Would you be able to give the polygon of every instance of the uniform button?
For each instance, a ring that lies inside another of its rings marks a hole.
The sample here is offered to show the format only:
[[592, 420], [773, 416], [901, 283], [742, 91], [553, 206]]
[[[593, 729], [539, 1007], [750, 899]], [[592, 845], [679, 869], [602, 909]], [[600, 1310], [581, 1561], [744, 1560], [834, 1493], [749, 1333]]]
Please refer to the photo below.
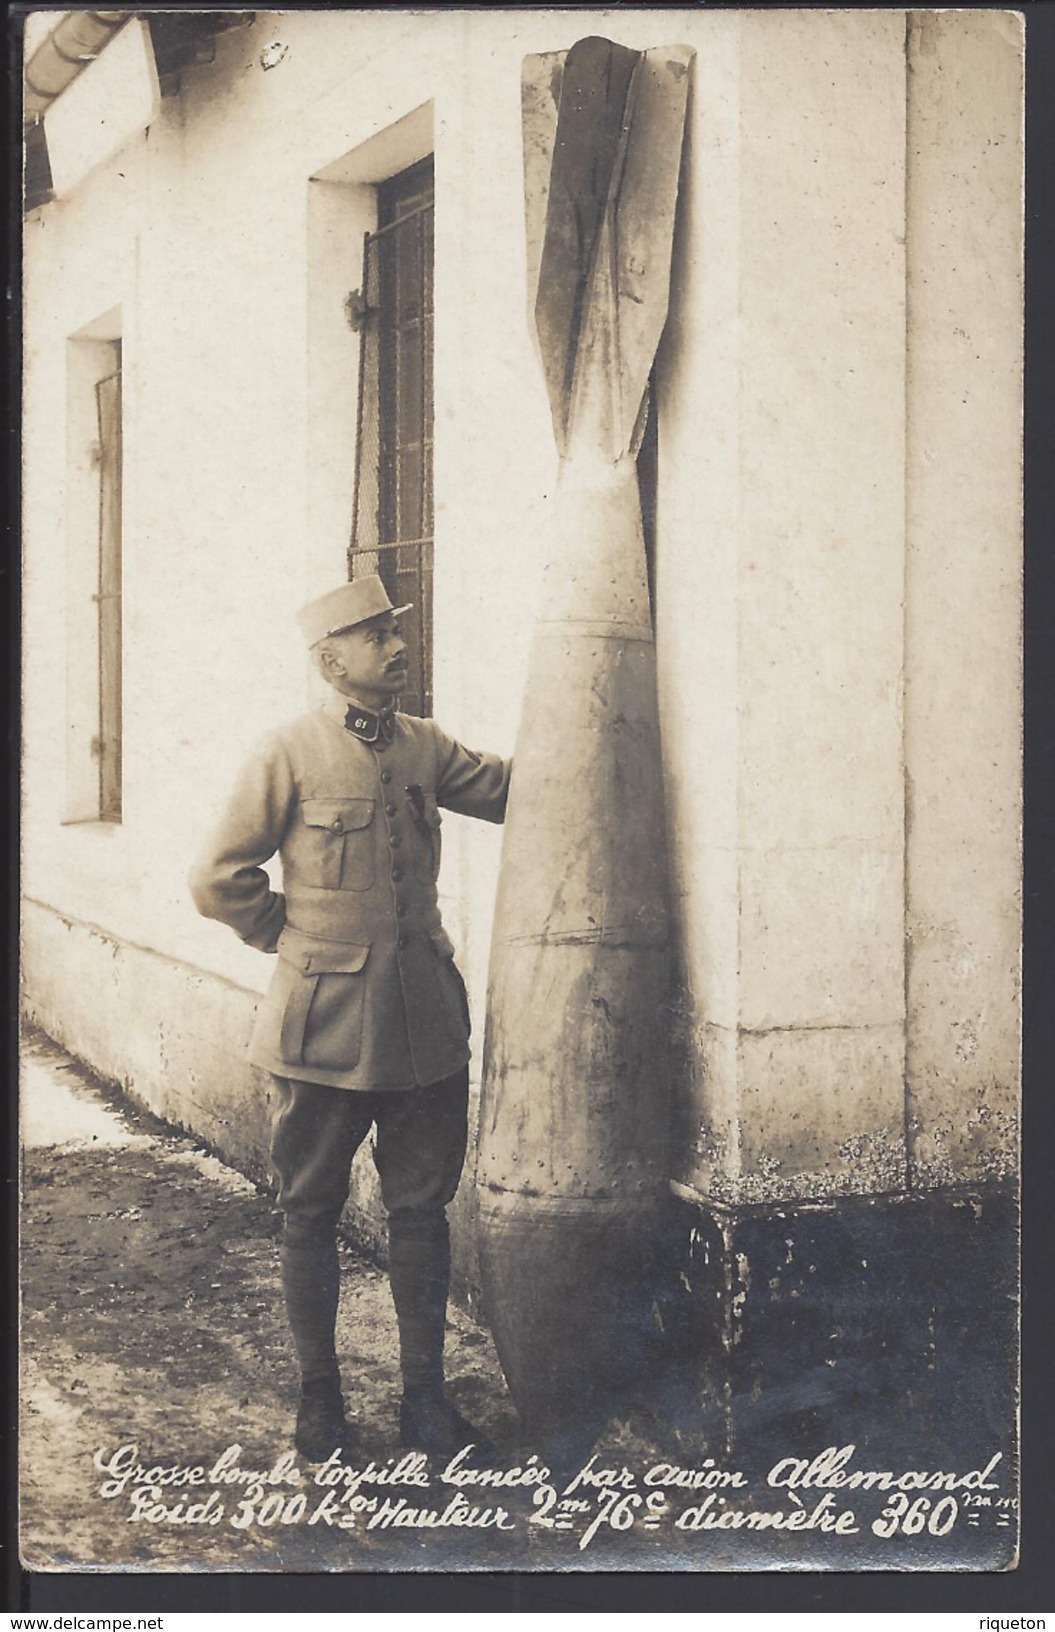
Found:
[[410, 937], [405, 935], [400, 936], [397, 944], [399, 949], [404, 949], [408, 946]]
[[332, 826], [333, 830], [337, 831], [341, 831], [342, 827], [342, 819], [339, 817], [334, 819]]
[[386, 814], [390, 817], [396, 816], [398, 806], [389, 802], [385, 807]]
[[397, 883], [401, 881], [403, 877], [403, 870], [398, 867], [394, 867], [391, 874], [392, 880]]
[[394, 848], [398, 847], [401, 843], [401, 837], [397, 834], [392, 834], [389, 839], [390, 846]]
[[388, 784], [391, 780], [391, 772], [387, 770], [382, 770], [380, 777], [381, 783]]
[[399, 904], [396, 909], [397, 916], [401, 918], [406, 916], [407, 908], [404, 904]]

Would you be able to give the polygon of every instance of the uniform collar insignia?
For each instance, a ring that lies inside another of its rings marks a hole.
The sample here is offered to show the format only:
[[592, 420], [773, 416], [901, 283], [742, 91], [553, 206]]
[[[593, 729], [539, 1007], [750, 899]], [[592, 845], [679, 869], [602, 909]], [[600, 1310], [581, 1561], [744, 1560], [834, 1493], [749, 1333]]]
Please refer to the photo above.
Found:
[[395, 733], [395, 709], [386, 709], [379, 714], [354, 701], [347, 708], [344, 718], [344, 728], [365, 743], [382, 746], [391, 742]]

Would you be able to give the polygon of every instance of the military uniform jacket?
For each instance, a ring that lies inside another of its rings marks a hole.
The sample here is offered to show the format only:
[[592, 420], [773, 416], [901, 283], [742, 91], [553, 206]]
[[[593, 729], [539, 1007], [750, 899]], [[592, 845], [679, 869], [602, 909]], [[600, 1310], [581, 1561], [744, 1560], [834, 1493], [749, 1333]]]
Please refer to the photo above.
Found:
[[[440, 1080], [461, 1068], [469, 1058], [469, 1019], [465, 991], [438, 908], [441, 808], [493, 821], [503, 820], [510, 767], [496, 756], [471, 753], [447, 736], [434, 721], [396, 713], [391, 742], [377, 728], [377, 718], [334, 691], [322, 706], [267, 736], [242, 770], [222, 820], [191, 875], [191, 890], [199, 911], [232, 927], [247, 944], [278, 955], [274, 977], [257, 1013], [248, 1059], [274, 1074], [352, 1089], [403, 1089]], [[262, 864], [277, 852], [282, 861], [283, 893], [274, 892]], [[372, 743], [353, 733], [356, 724], [376, 733]]]

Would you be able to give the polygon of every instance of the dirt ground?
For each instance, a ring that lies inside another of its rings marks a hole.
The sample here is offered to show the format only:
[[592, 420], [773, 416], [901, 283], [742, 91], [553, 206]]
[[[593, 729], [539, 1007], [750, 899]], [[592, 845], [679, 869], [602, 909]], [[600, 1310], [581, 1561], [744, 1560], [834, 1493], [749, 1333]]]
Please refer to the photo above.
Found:
[[[356, 1506], [352, 1490], [330, 1489], [290, 1450], [297, 1374], [278, 1291], [277, 1243], [280, 1219], [269, 1198], [194, 1143], [97, 1084], [47, 1038], [29, 1037], [23, 1067], [21, 1552], [28, 1569], [344, 1571], [612, 1567], [603, 1535], [584, 1560], [573, 1536], [530, 1522], [536, 1493], [530, 1486], [491, 1492], [432, 1483], [422, 1490], [395, 1437], [398, 1378], [393, 1318], [385, 1273], [345, 1246], [338, 1342], [350, 1412], [360, 1425], [377, 1473], [395, 1469], [403, 1484], [360, 1486], [360, 1497], [444, 1510], [455, 1497], [483, 1518], [424, 1530], [411, 1524], [369, 1528], [371, 1509]], [[453, 1309], [447, 1338], [451, 1398], [493, 1438], [508, 1465], [517, 1460], [515, 1420], [491, 1341], [467, 1316]], [[615, 1425], [601, 1448], [612, 1458], [650, 1459], [653, 1449], [630, 1424]]]

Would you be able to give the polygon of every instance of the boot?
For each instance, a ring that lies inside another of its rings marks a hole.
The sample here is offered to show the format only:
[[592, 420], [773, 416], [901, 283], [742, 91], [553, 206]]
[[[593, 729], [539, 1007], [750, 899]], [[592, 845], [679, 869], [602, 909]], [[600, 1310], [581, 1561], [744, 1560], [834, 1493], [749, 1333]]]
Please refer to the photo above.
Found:
[[403, 1396], [399, 1410], [401, 1444], [447, 1457], [470, 1443], [478, 1447], [473, 1460], [495, 1456], [492, 1443], [447, 1400], [444, 1393], [443, 1353], [450, 1271], [449, 1230], [444, 1212], [394, 1212], [389, 1219], [389, 1276], [399, 1333]]
[[485, 1434], [462, 1415], [446, 1397], [441, 1383], [437, 1386], [405, 1390], [399, 1407], [400, 1441], [403, 1446], [448, 1458], [469, 1444], [475, 1448], [473, 1456], [465, 1460], [465, 1466], [478, 1466], [495, 1460], [495, 1447]]
[[310, 1462], [324, 1462], [339, 1450], [342, 1461], [351, 1461], [359, 1452], [358, 1433], [345, 1417], [339, 1376], [335, 1373], [319, 1379], [307, 1379], [303, 1382], [294, 1435], [294, 1444], [300, 1455]]

